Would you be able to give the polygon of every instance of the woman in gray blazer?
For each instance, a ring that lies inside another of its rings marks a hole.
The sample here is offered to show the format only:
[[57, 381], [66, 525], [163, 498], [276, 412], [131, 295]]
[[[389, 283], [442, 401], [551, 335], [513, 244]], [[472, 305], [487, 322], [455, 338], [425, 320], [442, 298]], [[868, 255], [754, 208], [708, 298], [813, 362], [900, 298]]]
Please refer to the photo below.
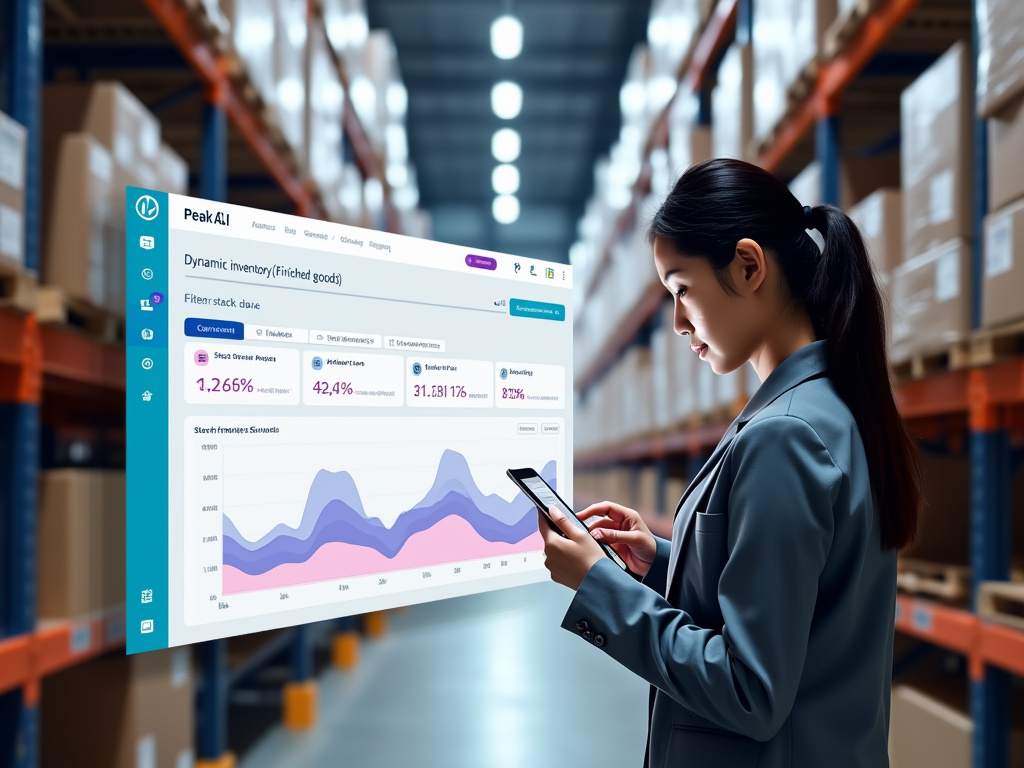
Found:
[[[559, 520], [564, 537], [544, 526], [546, 564], [554, 580], [576, 591], [562, 624], [649, 682], [652, 686], [647, 765], [788, 768], [886, 767], [895, 602], [896, 552], [915, 537], [920, 503], [920, 471], [914, 442], [897, 411], [889, 379], [881, 299], [860, 233], [846, 215], [834, 206], [803, 207], [772, 174], [740, 161], [716, 160], [693, 166], [681, 177], [654, 218], [649, 235], [659, 276], [675, 300], [674, 329], [716, 373], [728, 373], [749, 362], [763, 382], [677, 504], [671, 542], [652, 535], [635, 511], [607, 501], [582, 511], [595, 537], [610, 543], [634, 572], [621, 571], [588, 535]], [[820, 248], [807, 230], [817, 230], [825, 244]]]

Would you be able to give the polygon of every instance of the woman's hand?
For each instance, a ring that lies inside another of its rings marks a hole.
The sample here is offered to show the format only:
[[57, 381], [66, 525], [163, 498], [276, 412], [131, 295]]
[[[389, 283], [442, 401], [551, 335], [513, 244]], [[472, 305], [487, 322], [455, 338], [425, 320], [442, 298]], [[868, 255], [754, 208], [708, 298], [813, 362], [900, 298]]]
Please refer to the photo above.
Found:
[[648, 573], [653, 564], [656, 554], [656, 542], [653, 535], [636, 511], [608, 501], [604, 501], [590, 506], [578, 514], [579, 518], [586, 521], [592, 518], [598, 518], [589, 524], [594, 538], [610, 544], [616, 552], [633, 572], [642, 577]]
[[550, 518], [564, 534], [567, 538], [561, 536], [547, 524], [544, 513], [538, 510], [538, 520], [540, 532], [544, 540], [545, 566], [550, 572], [553, 581], [575, 590], [579, 587], [590, 568], [597, 562], [607, 556], [591, 535], [567, 519], [567, 513], [555, 504], [549, 509]]

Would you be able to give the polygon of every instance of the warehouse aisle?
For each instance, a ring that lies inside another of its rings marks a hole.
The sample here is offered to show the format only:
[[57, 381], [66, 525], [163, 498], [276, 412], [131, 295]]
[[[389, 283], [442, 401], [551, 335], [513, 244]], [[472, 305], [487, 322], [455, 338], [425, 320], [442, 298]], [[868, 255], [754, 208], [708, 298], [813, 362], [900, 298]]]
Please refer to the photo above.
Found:
[[647, 711], [647, 686], [601, 652], [558, 627], [572, 594], [558, 585], [547, 583], [413, 607], [390, 615], [390, 631], [383, 640], [363, 642], [359, 668], [349, 673], [328, 672], [320, 681], [321, 708], [319, 726], [309, 734], [295, 734], [276, 727], [240, 762], [240, 768], [396, 768], [557, 768], [568, 765], [623, 767], [642, 765]]

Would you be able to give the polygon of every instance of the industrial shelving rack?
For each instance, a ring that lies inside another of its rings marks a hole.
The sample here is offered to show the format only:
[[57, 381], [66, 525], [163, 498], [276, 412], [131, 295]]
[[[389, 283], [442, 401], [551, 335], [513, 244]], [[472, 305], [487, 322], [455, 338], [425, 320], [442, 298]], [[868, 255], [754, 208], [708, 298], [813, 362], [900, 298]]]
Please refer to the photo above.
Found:
[[[1009, 764], [1010, 675], [1024, 676], [1024, 631], [986, 621], [976, 613], [975, 598], [980, 581], [1008, 581], [1010, 573], [1010, 486], [1013, 458], [1008, 435], [1024, 432], [1024, 358], [988, 367], [951, 372], [899, 385], [896, 392], [902, 413], [920, 437], [940, 440], [952, 430], [968, 434], [971, 477], [969, 524], [972, 595], [970, 609], [956, 609], [931, 600], [898, 596], [896, 620], [897, 631], [960, 654], [967, 658], [970, 681], [970, 710], [973, 721], [972, 762], [978, 768], [1000, 768]], [[822, 203], [840, 204], [840, 135], [843, 94], [919, 7], [923, 0], [879, 0], [864, 18], [862, 26], [832, 59], [820, 65], [810, 91], [779, 125], [771, 142], [761, 148], [757, 163], [775, 173], [796, 153], [807, 155], [807, 142], [813, 138], [814, 156], [821, 166]], [[652, 462], [659, 468], [658, 499], [664, 502], [669, 459], [687, 458], [697, 466], [724, 434], [727, 424], [706, 424], [696, 428], [683, 427], [613, 445], [576, 452], [576, 470]], [[710, 125], [710, 91], [722, 53], [735, 39], [746, 44], [751, 40], [753, 0], [719, 0], [681, 68], [679, 92], [699, 97], [698, 122]], [[576, 376], [576, 390], [583, 392], [601, 377], [630, 345], [639, 342], [669, 296], [655, 281], [613, 332], [596, 358]], [[981, 224], [987, 212], [987, 134], [982, 121], [974, 125], [973, 170], [973, 328], [980, 327]], [[622, 213], [585, 291], [592, 294], [612, 256], [612, 242], [634, 228], [640, 203], [651, 189], [650, 164], [646, 161], [633, 191], [632, 204]], [[669, 106], [652, 127], [645, 153], [668, 144]], [[902, 63], [904, 70], [923, 69], [919, 60]], [[971, 29], [976, 42], [977, 29], [972, 6]]]
[[[37, 492], [44, 397], [73, 399], [81, 408], [124, 416], [125, 356], [124, 347], [108, 344], [62, 327], [39, 325], [33, 313], [0, 308], [0, 767], [33, 768], [38, 765], [40, 739], [38, 702], [43, 677], [125, 645], [124, 609], [86, 620], [37, 626], [35, 609]], [[210, 200], [226, 200], [228, 121], [303, 217], [323, 216], [318, 190], [300, 176], [230, 75], [227, 59], [202, 29], [186, 0], [142, 0], [185, 61], [199, 77], [204, 95], [199, 194]], [[44, 69], [44, 0], [10, 0], [0, 7], [0, 73], [3, 111], [25, 126], [28, 133], [25, 198], [25, 269], [38, 273], [41, 211], [41, 91]], [[203, 644], [199, 700], [198, 765], [231, 766], [234, 761], [227, 751], [227, 700], [232, 684], [272, 656], [288, 653], [296, 685], [309, 687], [313, 671], [313, 628], [297, 627], [267, 645], [239, 667], [229, 672], [225, 640]], [[388, 230], [399, 232], [399, 218], [390, 196], [382, 167], [349, 100], [342, 118], [345, 154], [357, 164], [364, 178], [378, 178], [384, 190], [385, 220]], [[314, 21], [321, 12], [317, 0], [308, 0], [307, 18]], [[340, 619], [336, 628], [351, 634], [357, 621]], [[367, 625], [381, 631], [383, 617], [371, 616]], [[343, 84], [348, 85], [343, 63], [335, 56]], [[341, 644], [354, 659], [350, 636]]]

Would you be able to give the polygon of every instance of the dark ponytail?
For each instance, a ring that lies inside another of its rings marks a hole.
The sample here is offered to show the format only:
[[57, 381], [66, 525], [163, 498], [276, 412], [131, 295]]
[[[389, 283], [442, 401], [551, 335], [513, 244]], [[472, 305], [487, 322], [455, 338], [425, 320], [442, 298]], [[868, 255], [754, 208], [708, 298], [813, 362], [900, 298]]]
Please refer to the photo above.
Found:
[[[694, 165], [684, 173], [654, 217], [647, 239], [665, 238], [682, 254], [707, 258], [716, 270], [723, 270], [732, 261], [739, 239], [750, 238], [775, 255], [792, 297], [806, 305], [818, 339], [824, 339], [829, 376], [839, 396], [849, 408], [859, 428], [865, 449], [872, 488], [879, 509], [882, 547], [900, 549], [915, 541], [921, 502], [921, 473], [915, 440], [901, 418], [894, 399], [886, 355], [883, 304], [860, 231], [840, 209], [826, 205], [805, 209], [780, 180], [757, 166], [737, 160], [718, 159]], [[817, 230], [825, 242], [821, 251], [807, 230]]]

